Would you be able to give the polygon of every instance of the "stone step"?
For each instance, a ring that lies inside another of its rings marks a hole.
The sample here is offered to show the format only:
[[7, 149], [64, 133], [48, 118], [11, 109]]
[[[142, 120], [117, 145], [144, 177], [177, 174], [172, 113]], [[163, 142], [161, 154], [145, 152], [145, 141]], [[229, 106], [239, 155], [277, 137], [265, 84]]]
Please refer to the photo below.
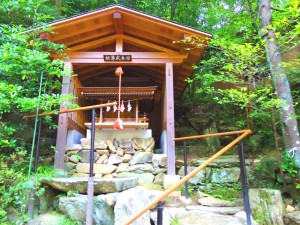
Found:
[[[177, 221], [178, 224], [191, 225], [200, 225], [198, 224], [205, 225], [246, 225], [246, 217], [243, 211], [238, 212], [233, 215], [227, 215], [216, 213], [206, 211], [201, 209], [202, 210], [188, 210], [184, 207], [182, 208], [164, 208], [163, 215], [163, 224], [166, 225], [177, 224], [173, 221]], [[157, 217], [156, 212], [152, 212], [151, 219], [156, 223]], [[251, 222], [252, 225], [259, 225], [253, 219]], [[228, 208], [227, 206], [222, 208]]]
[[186, 210], [191, 211], [201, 211], [214, 213], [218, 214], [227, 215], [233, 215], [241, 211], [243, 211], [243, 207], [212, 207], [199, 205], [197, 206], [188, 206], [187, 205]]
[[[138, 178], [134, 177], [130, 177], [126, 178], [94, 178], [94, 193], [97, 194], [102, 194], [120, 192], [136, 187], [138, 183]], [[70, 177], [68, 178], [58, 178], [44, 179], [42, 182], [49, 185], [53, 188], [64, 192], [72, 191], [76, 191], [79, 193], [86, 194], [87, 192], [88, 181], [88, 177], [81, 177], [83, 178], [75, 177]]]

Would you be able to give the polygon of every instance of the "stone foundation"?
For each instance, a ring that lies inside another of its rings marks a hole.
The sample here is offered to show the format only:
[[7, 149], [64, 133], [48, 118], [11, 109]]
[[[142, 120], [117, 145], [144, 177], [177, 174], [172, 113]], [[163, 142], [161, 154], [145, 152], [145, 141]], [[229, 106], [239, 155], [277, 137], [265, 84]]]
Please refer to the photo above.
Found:
[[[111, 178], [120, 177], [118, 178], [129, 177], [138, 177], [140, 182], [163, 184], [163, 176], [166, 174], [167, 158], [166, 154], [154, 154], [154, 139], [152, 138], [112, 139], [114, 140], [95, 140], [94, 149], [94, 173], [95, 177]], [[67, 147], [65, 155], [65, 169], [68, 173], [68, 176], [75, 177], [89, 177], [90, 159], [90, 153], [91, 143], [90, 139], [82, 138], [81, 140], [81, 144], [75, 144], [71, 147]]]

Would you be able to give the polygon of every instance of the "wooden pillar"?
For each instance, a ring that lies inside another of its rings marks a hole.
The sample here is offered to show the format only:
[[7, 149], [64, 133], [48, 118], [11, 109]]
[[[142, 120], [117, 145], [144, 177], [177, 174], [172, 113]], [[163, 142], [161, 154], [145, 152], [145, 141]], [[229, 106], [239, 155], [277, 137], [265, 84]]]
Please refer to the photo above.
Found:
[[[102, 123], [103, 123], [103, 108], [101, 107], [100, 109], [99, 122]], [[100, 104], [103, 104], [103, 100], [100, 100]]]
[[[58, 126], [57, 133], [56, 146], [56, 150], [54, 162], [54, 168], [57, 169], [63, 169], [64, 165], [64, 158], [67, 140], [68, 122], [68, 115], [69, 114], [65, 113], [63, 114], [59, 114]], [[62, 80], [62, 90], [61, 94], [69, 94], [70, 90], [70, 88], [71, 76], [64, 76]], [[72, 64], [70, 62], [66, 62], [65, 65], [64, 70], [69, 72], [72, 68]], [[66, 109], [66, 105], [65, 107], [63, 103], [60, 107], [60, 111]]]
[[139, 117], [138, 112], [139, 114], [138, 100], [136, 100], [136, 110], [135, 108], [136, 116], [136, 123], [140, 122], [139, 121]]
[[165, 107], [166, 125], [165, 125], [167, 136], [167, 171], [168, 175], [175, 175], [175, 161], [176, 163], [175, 154], [175, 143], [173, 140], [174, 136], [175, 138], [175, 134], [174, 111], [174, 96], [173, 75], [173, 63], [166, 63], [166, 67], [165, 92]]

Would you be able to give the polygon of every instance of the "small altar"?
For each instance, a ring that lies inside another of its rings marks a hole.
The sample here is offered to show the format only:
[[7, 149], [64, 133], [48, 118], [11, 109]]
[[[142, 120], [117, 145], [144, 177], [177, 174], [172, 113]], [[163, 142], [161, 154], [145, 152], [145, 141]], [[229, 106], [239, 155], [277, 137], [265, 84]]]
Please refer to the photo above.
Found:
[[[121, 101], [120, 118], [122, 121], [123, 129], [145, 130], [149, 128], [149, 120], [146, 115], [151, 110], [151, 106], [154, 94], [157, 88], [156, 86], [150, 86], [146, 87], [121, 87]], [[119, 93], [118, 87], [80, 87], [79, 89], [81, 93], [86, 99], [90, 99], [92, 101], [100, 101], [101, 104], [107, 102], [112, 102], [117, 101]], [[95, 119], [95, 128], [101, 130], [105, 130], [114, 129], [114, 124], [117, 119], [117, 106], [112, 107], [100, 108]], [[91, 129], [92, 122], [84, 122], [85, 126], [89, 129]], [[146, 104], [149, 107], [145, 107]]]

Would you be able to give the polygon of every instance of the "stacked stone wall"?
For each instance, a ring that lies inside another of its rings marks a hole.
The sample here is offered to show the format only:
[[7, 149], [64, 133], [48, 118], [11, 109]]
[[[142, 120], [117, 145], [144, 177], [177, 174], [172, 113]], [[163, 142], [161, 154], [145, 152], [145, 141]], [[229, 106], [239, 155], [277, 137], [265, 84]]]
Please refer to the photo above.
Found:
[[[167, 171], [166, 167], [167, 165], [167, 156], [164, 154], [154, 154], [154, 147], [155, 143], [153, 138], [133, 138], [131, 139], [95, 140], [94, 147], [94, 173], [95, 177], [111, 178], [120, 177], [118, 178], [129, 177], [138, 177], [141, 183], [142, 182], [161, 184], [163, 183], [163, 177]], [[66, 149], [65, 158], [65, 169], [68, 173], [68, 176], [75, 177], [89, 177], [91, 140], [86, 138], [81, 138], [81, 144], [74, 144], [73, 146]]]

